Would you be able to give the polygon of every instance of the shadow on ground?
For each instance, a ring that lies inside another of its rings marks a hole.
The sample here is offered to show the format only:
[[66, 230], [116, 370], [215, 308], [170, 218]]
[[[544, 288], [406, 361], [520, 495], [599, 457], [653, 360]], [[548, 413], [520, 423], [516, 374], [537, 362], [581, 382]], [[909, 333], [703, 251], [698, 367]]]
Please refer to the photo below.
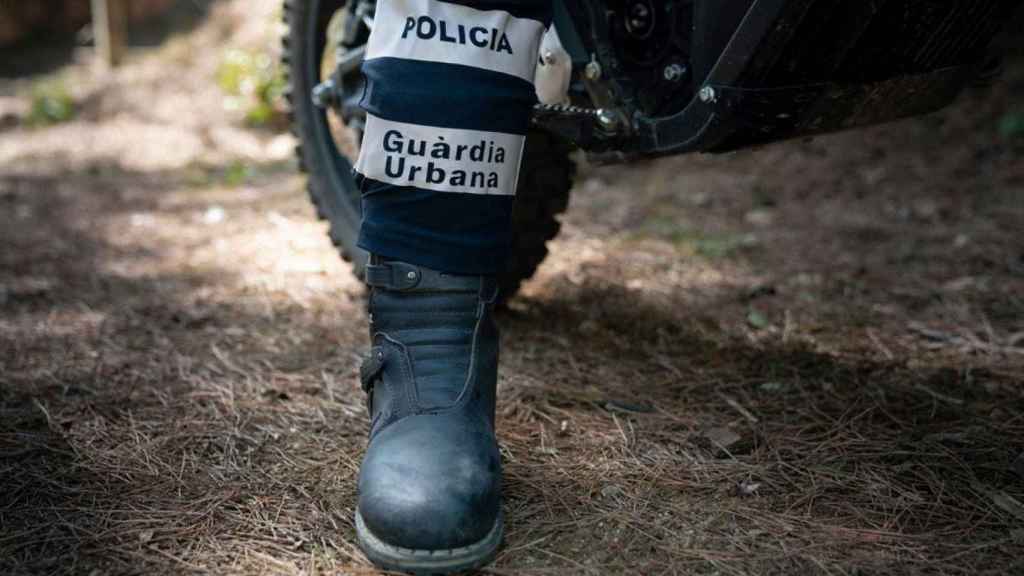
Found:
[[[1022, 494], [1012, 461], [1024, 449], [1019, 382], [987, 370], [957, 370], [819, 354], [800, 342], [753, 343], [721, 329], [715, 307], [650, 297], [595, 278], [579, 286], [558, 282], [542, 297], [518, 301], [503, 317], [505, 348], [500, 424], [507, 475], [509, 535], [495, 573], [722, 571], [752, 573], [816, 570], [823, 563], [849, 570], [887, 571], [911, 564], [945, 571], [981, 561], [1004, 569], [1020, 563], [1016, 503]], [[160, 210], [160, 198], [182, 191], [179, 174], [127, 172], [109, 164], [42, 177], [3, 177], [3, 300], [0, 450], [5, 536], [0, 542], [5, 574], [198, 570], [357, 569], [365, 564], [352, 545], [353, 488], [366, 422], [354, 375], [362, 340], [358, 293], [299, 305], [287, 299], [263, 299], [238, 284], [238, 267], [193, 266], [160, 241], [117, 227], [134, 216]], [[204, 204], [185, 202], [167, 216], [182, 225], [168, 236], [200, 249], [219, 235], [194, 236], [189, 214]], [[237, 242], [232, 228], [221, 239]]]
[[[176, 570], [189, 566], [188, 550], [233, 533], [231, 518], [268, 499], [291, 498], [309, 481], [285, 481], [273, 472], [285, 468], [296, 474], [294, 456], [272, 465], [258, 462], [286, 447], [289, 438], [327, 427], [325, 408], [342, 423], [363, 420], [354, 408], [323, 396], [328, 393], [321, 375], [296, 375], [297, 369], [344, 372], [352, 358], [335, 356], [335, 321], [315, 318], [291, 302], [253, 310], [253, 299], [223, 289], [235, 283], [230, 270], [176, 262], [171, 270], [160, 270], [167, 246], [139, 241], [153, 229], [133, 230], [130, 222], [148, 219], [155, 209], [185, 221], [202, 208], [157, 207], [158, 200], [182, 186], [182, 174], [134, 172], [103, 163], [44, 176], [10, 175], [0, 178], [0, 202], [6, 205], [0, 220], [0, 312], [0, 475], [3, 479], [4, 538], [0, 539], [3, 573], [75, 573], [94, 570], [121, 572], [160, 567]], [[277, 314], [300, 318], [285, 347], [264, 336], [283, 330]], [[357, 452], [361, 426], [331, 435], [332, 446], [351, 436], [350, 452]], [[296, 502], [308, 521], [307, 508], [318, 506], [333, 488]], [[258, 340], [259, 359], [239, 357], [249, 340]], [[214, 240], [178, 237], [198, 248]], [[323, 474], [329, 477], [343, 471], [324, 465]], [[331, 524], [303, 523], [321, 531]], [[328, 403], [312, 408], [304, 398]], [[230, 212], [230, 197], [218, 201]], [[215, 176], [226, 169], [202, 168]]]

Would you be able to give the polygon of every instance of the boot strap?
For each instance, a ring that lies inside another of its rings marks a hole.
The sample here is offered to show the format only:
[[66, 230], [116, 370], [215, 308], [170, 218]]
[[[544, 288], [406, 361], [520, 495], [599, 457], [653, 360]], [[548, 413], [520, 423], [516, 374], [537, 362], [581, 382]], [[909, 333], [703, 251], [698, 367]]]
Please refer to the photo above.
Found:
[[360, 380], [363, 391], [369, 393], [372, 389], [374, 382], [384, 367], [384, 363], [385, 356], [383, 348], [379, 347], [372, 347], [370, 354], [363, 362], [360, 367]]
[[484, 284], [490, 278], [479, 276], [468, 276], [450, 275], [399, 261], [371, 261], [365, 268], [365, 281], [368, 286], [396, 291], [451, 292], [479, 292]]

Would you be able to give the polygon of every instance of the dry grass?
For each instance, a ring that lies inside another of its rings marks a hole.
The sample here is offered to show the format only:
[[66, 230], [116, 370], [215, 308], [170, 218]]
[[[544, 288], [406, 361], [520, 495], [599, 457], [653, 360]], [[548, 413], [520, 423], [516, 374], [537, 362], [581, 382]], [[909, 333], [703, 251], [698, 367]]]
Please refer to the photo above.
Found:
[[[1011, 574], [1024, 572], [1024, 274], [1021, 148], [997, 137], [998, 118], [1020, 101], [1024, 68], [1018, 61], [1003, 85], [935, 118], [726, 158], [681, 158], [625, 168], [584, 170], [563, 234], [541, 273], [504, 315], [500, 434], [505, 458], [508, 536], [492, 574]], [[375, 574], [353, 544], [354, 485], [368, 421], [354, 374], [365, 343], [361, 288], [337, 258], [307, 205], [288, 158], [288, 138], [246, 131], [223, 113], [211, 86], [220, 48], [259, 45], [274, 2], [221, 2], [207, 23], [163, 52], [141, 54], [117, 77], [95, 80], [78, 64], [69, 69], [84, 109], [74, 122], [47, 129], [4, 127], [0, 139], [0, 574]]]

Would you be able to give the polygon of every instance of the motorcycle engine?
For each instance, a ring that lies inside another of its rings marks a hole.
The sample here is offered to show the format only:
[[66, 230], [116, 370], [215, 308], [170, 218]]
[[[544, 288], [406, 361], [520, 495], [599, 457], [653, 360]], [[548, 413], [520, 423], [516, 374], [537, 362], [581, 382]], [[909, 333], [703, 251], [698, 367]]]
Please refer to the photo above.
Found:
[[610, 40], [622, 64], [622, 69], [633, 85], [636, 101], [642, 111], [653, 116], [667, 115], [681, 110], [694, 91], [692, 65], [690, 52], [694, 17], [693, 0], [607, 0], [605, 4]]

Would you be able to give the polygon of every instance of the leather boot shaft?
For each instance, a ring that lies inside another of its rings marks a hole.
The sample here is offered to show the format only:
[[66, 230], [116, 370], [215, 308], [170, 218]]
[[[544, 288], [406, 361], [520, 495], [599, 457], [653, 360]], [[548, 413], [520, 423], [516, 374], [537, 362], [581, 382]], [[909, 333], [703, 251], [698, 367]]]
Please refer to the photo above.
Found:
[[[398, 262], [371, 261], [367, 269], [367, 280], [371, 287], [369, 302], [371, 356], [395, 357], [390, 366], [381, 366], [382, 370], [398, 371], [397, 376], [413, 375], [396, 406], [402, 412], [390, 414], [393, 419], [412, 413], [449, 409], [468, 401], [483, 401], [493, 428], [494, 408], [494, 383], [488, 375], [496, 373], [498, 331], [491, 314], [497, 294], [497, 284], [494, 278], [481, 276], [452, 276]], [[398, 398], [383, 396], [394, 390], [386, 390], [373, 402], [379, 406], [394, 403]], [[379, 411], [371, 406], [371, 412], [375, 414]]]

